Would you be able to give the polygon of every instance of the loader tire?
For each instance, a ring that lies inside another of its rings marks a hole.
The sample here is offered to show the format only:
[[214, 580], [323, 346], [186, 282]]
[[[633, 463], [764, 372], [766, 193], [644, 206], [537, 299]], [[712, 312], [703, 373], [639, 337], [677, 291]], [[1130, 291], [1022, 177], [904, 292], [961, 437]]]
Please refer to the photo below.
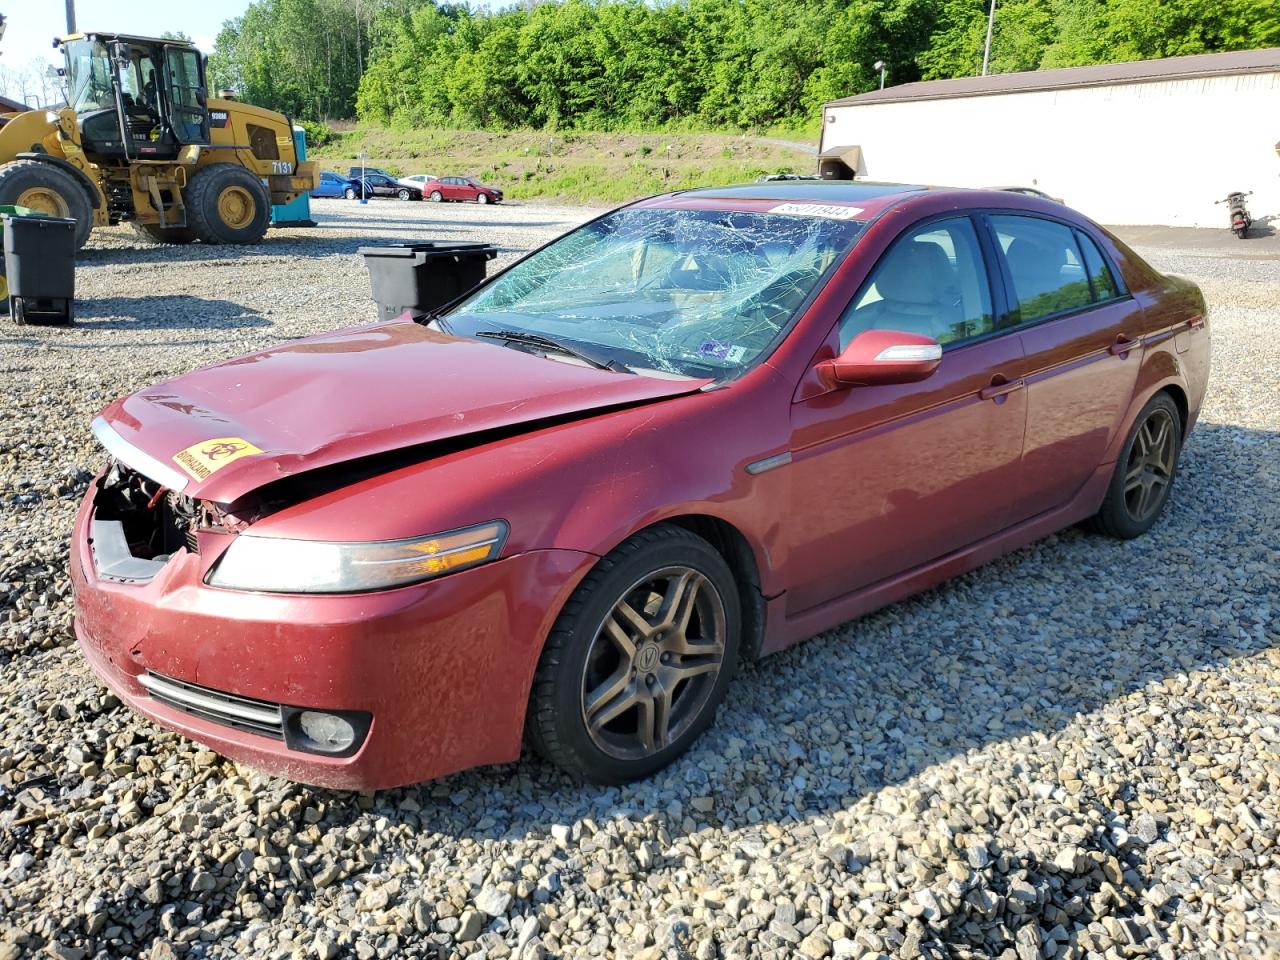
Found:
[[81, 185], [72, 175], [51, 163], [37, 160], [17, 159], [0, 165], [0, 205], [15, 205], [27, 207], [47, 215], [72, 219], [76, 222], [75, 239], [77, 251], [87, 242], [93, 223], [93, 212], [90, 200]]
[[189, 227], [162, 227], [157, 224], [146, 224], [133, 222], [132, 226], [136, 235], [141, 239], [150, 243], [170, 245], [178, 245], [191, 243], [197, 238]]
[[260, 179], [245, 169], [230, 163], [217, 163], [196, 171], [190, 180], [184, 196], [187, 209], [188, 228], [196, 238], [207, 244], [254, 244], [262, 240], [268, 227], [271, 213], [270, 195]]

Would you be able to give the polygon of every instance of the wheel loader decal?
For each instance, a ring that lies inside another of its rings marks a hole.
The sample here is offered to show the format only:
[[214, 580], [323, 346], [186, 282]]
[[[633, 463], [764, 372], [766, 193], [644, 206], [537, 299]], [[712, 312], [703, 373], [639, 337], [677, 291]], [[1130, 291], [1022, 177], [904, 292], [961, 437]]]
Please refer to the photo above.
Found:
[[212, 127], [218, 128], [222, 128], [226, 127], [229, 121], [229, 115], [227, 111], [214, 110], [210, 112], [210, 123]]

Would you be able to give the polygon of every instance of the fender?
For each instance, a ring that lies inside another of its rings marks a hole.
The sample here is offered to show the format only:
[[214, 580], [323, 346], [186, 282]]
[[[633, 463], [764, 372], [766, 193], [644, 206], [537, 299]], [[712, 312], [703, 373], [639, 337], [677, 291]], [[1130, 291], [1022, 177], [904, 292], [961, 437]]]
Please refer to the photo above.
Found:
[[102, 194], [89, 178], [78, 168], [66, 160], [46, 153], [36, 152], [23, 152], [15, 155], [15, 159], [35, 160], [56, 166], [72, 175], [85, 193], [90, 202], [92, 209], [100, 209], [102, 205]]
[[[1182, 372], [1179, 360], [1171, 348], [1174, 341], [1168, 339], [1155, 348], [1150, 348], [1144, 357], [1132, 399], [1106, 453], [1103, 464], [1113, 464], [1118, 458], [1138, 415], [1155, 394], [1171, 386], [1178, 389], [1188, 404], [1192, 402], [1191, 394]], [[1183, 424], [1183, 441], [1189, 433], [1196, 410], [1190, 407], [1187, 422]]]

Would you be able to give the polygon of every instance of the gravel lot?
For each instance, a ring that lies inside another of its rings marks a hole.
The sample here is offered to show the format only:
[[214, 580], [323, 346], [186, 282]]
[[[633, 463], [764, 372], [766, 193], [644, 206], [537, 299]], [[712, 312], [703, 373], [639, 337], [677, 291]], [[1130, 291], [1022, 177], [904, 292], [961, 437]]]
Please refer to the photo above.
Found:
[[66, 540], [75, 507], [101, 457], [87, 430], [92, 414], [112, 397], [181, 371], [286, 339], [375, 318], [357, 246], [376, 238], [486, 238], [512, 256], [592, 214], [582, 209], [316, 202], [319, 228], [280, 231], [254, 249], [137, 247], [126, 229], [95, 239], [78, 268], [77, 326], [70, 330], [0, 326], [0, 957], [490, 957], [1012, 957], [1280, 957], [1280, 588], [1280, 337], [1280, 244], [1274, 236], [1241, 244], [1228, 234], [1129, 231], [1156, 265], [1200, 281], [1213, 307], [1214, 371], [1210, 401], [1185, 452], [1172, 510], [1150, 536], [1124, 544], [1070, 530], [742, 672], [715, 727], [686, 758], [648, 782], [622, 789], [580, 788], [533, 759], [376, 795], [334, 794], [262, 776], [136, 718], [98, 685], [72, 643]]

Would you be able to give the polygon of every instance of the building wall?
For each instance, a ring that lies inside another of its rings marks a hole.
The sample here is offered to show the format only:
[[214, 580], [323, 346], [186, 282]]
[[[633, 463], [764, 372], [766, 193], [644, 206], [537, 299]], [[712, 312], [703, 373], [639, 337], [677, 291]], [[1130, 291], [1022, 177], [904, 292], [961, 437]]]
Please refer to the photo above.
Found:
[[873, 179], [973, 187], [1015, 185], [1036, 186], [1102, 223], [1224, 227], [1228, 221], [1224, 206], [1213, 202], [1233, 190], [1253, 190], [1248, 206], [1255, 219], [1280, 215], [1280, 160], [1275, 145], [1280, 139], [1280, 72], [933, 100], [828, 107], [822, 141], [824, 145], [857, 144], [863, 149], [858, 175]]

